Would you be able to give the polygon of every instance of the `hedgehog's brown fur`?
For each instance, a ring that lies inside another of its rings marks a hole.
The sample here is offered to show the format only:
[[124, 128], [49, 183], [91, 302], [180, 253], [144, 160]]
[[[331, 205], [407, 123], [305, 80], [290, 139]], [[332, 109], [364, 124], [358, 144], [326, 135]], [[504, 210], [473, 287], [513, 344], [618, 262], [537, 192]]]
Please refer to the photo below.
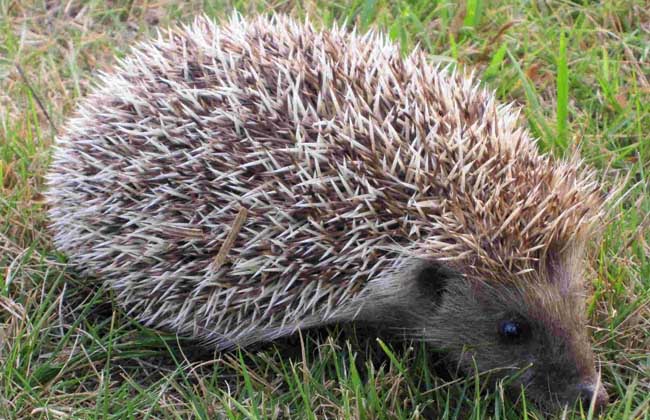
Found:
[[[575, 398], [577, 384], [593, 386], [596, 375], [584, 329], [582, 255], [602, 207], [594, 178], [574, 160], [560, 163], [542, 155], [510, 106], [498, 106], [493, 95], [470, 78], [434, 68], [419, 49], [401, 58], [399, 48], [378, 34], [355, 35], [336, 28], [322, 32], [284, 17], [245, 19], [234, 17], [221, 28], [205, 17], [138, 46], [82, 103], [57, 144], [47, 192], [55, 243], [77, 267], [110, 283], [129, 313], [148, 325], [207, 340], [220, 347], [271, 339], [307, 327], [340, 320], [359, 320], [397, 327], [446, 349], [465, 366], [483, 369], [534, 364], [516, 384], [528, 385], [532, 396], [542, 402]], [[544, 339], [525, 351], [505, 346], [495, 338], [498, 320], [510, 313], [525, 317]], [[561, 375], [551, 372], [551, 365], [564, 370]]]

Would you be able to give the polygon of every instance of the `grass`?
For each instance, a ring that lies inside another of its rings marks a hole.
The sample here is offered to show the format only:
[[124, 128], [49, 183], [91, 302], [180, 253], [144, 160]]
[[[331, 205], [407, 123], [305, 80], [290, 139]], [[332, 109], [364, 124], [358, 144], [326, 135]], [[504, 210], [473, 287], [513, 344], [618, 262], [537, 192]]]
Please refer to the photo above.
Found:
[[[110, 291], [94, 288], [68, 271], [47, 236], [41, 192], [53, 139], [80, 96], [87, 93], [95, 72], [109, 68], [135, 40], [145, 37], [157, 27], [188, 18], [201, 11], [220, 19], [234, 7], [246, 14], [276, 11], [311, 17], [321, 26], [343, 21], [385, 31], [408, 52], [416, 43], [429, 52], [432, 60], [474, 70], [503, 101], [514, 101], [523, 107], [525, 119], [543, 149], [560, 157], [579, 149], [584, 160], [598, 169], [604, 184], [610, 187], [616, 177], [627, 176], [626, 196], [612, 208], [612, 218], [592, 265], [593, 296], [587, 303], [594, 345], [612, 401], [602, 418], [650, 420], [650, 3], [636, 0], [588, 1], [401, 1], [371, 0], [343, 1], [194, 1], [135, 0], [91, 1], [0, 0], [0, 418], [302, 418], [390, 419], [395, 418], [494, 419], [542, 418], [526, 398], [505, 399], [503, 386], [489, 387], [481, 374], [466, 378], [441, 371], [431, 350], [418, 343], [391, 343], [345, 325], [311, 332], [257, 348], [225, 353], [212, 353], [169, 335], [161, 335], [127, 319], [112, 303]], [[596, 418], [592, 411], [565, 412], [565, 418]]]

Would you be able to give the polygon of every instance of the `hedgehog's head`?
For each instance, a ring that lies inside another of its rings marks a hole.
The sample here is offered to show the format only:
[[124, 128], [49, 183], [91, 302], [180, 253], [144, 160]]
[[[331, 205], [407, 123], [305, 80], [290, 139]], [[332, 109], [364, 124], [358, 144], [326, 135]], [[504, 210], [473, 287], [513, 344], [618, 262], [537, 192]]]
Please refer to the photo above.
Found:
[[607, 394], [600, 382], [586, 329], [584, 289], [585, 281], [577, 276], [583, 276], [577, 253], [566, 252], [560, 257], [547, 257], [543, 268], [524, 274], [509, 274], [507, 270], [489, 274], [504, 277], [497, 279], [485, 277], [468, 268], [455, 267], [452, 271], [439, 264], [423, 264], [414, 272], [408, 299], [403, 299], [405, 311], [400, 317], [411, 317], [423, 338], [448, 351], [454, 362], [467, 372], [491, 372], [490, 379], [498, 380], [507, 376], [508, 389], [518, 394], [523, 388], [527, 397], [535, 401], [540, 407], [551, 410], [555, 407], [580, 403], [586, 408], [593, 402], [599, 410], [607, 404]]

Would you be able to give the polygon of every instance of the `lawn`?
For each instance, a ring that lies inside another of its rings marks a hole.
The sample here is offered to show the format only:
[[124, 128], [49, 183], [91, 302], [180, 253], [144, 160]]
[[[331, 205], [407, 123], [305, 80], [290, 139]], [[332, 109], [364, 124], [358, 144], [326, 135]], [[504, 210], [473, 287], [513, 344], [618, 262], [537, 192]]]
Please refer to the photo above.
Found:
[[[80, 97], [88, 92], [98, 71], [109, 69], [137, 41], [164, 27], [203, 12], [222, 20], [235, 8], [245, 15], [278, 12], [309, 18], [324, 28], [336, 22], [363, 30], [383, 30], [407, 52], [418, 45], [429, 53], [432, 60], [475, 72], [504, 101], [522, 106], [522, 121], [538, 139], [541, 150], [562, 157], [578, 149], [586, 163], [596, 168], [606, 190], [622, 184], [624, 194], [612, 203], [603, 241], [594, 245], [588, 304], [591, 336], [612, 403], [601, 417], [615, 419], [650, 419], [650, 3], [641, 0], [565, 1], [468, 0], [461, 2], [424, 0], [292, 1], [218, 1], [116, 0], [110, 1], [0, 0], [0, 419], [75, 418], [326, 418], [381, 419], [404, 418], [544, 418], [524, 397], [504, 398], [504, 386], [491, 387], [482, 374], [467, 378], [441, 366], [439, 355], [419, 343], [380, 339], [375, 332], [344, 325], [303, 333], [276, 343], [218, 354], [176, 337], [149, 330], [128, 319], [115, 304], [110, 290], [89, 283], [66, 268], [65, 258], [54, 250], [47, 232], [42, 194], [52, 143]], [[595, 413], [578, 409], [562, 414], [567, 418], [597, 418]]]

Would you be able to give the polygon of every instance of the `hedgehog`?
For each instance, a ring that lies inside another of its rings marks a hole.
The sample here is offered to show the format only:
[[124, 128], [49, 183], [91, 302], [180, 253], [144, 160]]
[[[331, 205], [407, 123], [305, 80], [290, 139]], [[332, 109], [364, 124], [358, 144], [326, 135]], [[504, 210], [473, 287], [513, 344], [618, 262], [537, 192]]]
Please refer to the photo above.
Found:
[[127, 314], [147, 326], [195, 339], [218, 350], [270, 341], [300, 330], [344, 321], [377, 326], [398, 337], [421, 340], [445, 354], [466, 373], [490, 371], [495, 381], [509, 376], [511, 389], [522, 390], [541, 407], [560, 407], [577, 403], [605, 406], [608, 398], [599, 376], [586, 327], [588, 251], [599, 236], [605, 198], [593, 172], [576, 157], [558, 159], [541, 152], [537, 141], [522, 124], [517, 106], [503, 105], [470, 73], [434, 64], [420, 47], [406, 54], [379, 31], [362, 34], [337, 26], [325, 29], [281, 15], [245, 18], [235, 15], [220, 23], [203, 16], [163, 31], [139, 44], [110, 71], [104, 72], [56, 139], [46, 195], [53, 242], [80, 274], [106, 283]]

